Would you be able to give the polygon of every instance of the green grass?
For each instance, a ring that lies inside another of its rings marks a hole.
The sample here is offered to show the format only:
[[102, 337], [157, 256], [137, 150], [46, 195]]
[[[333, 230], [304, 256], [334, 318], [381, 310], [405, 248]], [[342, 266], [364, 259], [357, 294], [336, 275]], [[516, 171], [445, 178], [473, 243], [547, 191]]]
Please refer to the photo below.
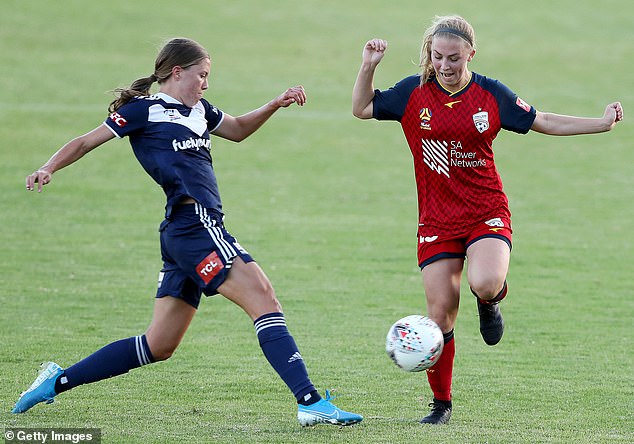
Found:
[[[634, 194], [631, 111], [634, 100], [631, 86], [634, 5], [627, 1], [514, 3], [458, 1], [450, 7], [408, 0], [391, 4], [377, 1], [235, 2], [66, 1], [50, 2], [4, 0], [0, 17], [0, 187], [0, 425], [7, 427], [98, 427], [108, 443], [187, 442], [344, 443], [629, 443], [634, 441], [633, 246]], [[150, 73], [158, 45], [174, 35], [190, 36], [208, 47], [213, 59], [209, 100], [233, 115], [249, 111], [293, 84], [304, 84], [310, 97], [306, 107], [281, 110], [263, 129], [239, 145], [215, 139], [214, 156], [230, 229], [261, 264], [273, 282], [316, 386], [336, 390], [338, 406], [363, 414], [367, 420], [355, 428], [298, 427], [293, 399], [261, 355], [250, 321], [239, 309], [221, 298], [206, 299], [173, 359], [67, 393], [51, 406], [39, 406], [22, 416], [9, 413], [18, 395], [32, 381], [38, 362], [52, 359], [66, 367], [108, 342], [141, 333], [149, 323], [159, 265], [158, 228], [164, 203], [162, 193], [139, 168], [126, 141], [113, 141], [57, 175], [42, 195], [24, 192], [24, 178], [67, 140], [100, 124], [111, 97], [107, 91]], [[423, 427], [415, 421], [426, 414], [430, 393], [423, 374], [405, 374], [394, 367], [382, 350], [388, 326], [400, 316], [425, 310], [421, 281], [415, 259], [416, 202], [410, 155], [398, 125], [354, 120], [350, 112], [350, 95], [364, 42], [374, 36], [386, 38], [391, 45], [376, 77], [376, 87], [385, 88], [413, 72], [422, 33], [434, 14], [461, 13], [476, 27], [479, 47], [472, 69], [500, 79], [540, 110], [598, 117], [608, 102], [621, 99], [627, 119], [608, 135], [564, 138], [501, 133], [496, 145], [497, 161], [511, 201], [515, 234], [509, 283], [512, 291], [503, 308], [507, 325], [504, 341], [490, 349], [479, 337], [475, 306], [466, 289], [457, 328], [453, 421], [446, 427]]]

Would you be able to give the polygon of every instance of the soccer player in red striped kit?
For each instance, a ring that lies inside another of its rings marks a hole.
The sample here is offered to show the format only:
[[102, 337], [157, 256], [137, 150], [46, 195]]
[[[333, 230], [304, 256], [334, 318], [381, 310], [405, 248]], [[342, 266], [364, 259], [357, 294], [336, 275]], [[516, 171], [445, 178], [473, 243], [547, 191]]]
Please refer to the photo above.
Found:
[[373, 38], [364, 45], [362, 63], [353, 90], [353, 113], [357, 118], [399, 121], [413, 155], [419, 207], [418, 262], [422, 271], [428, 315], [443, 330], [445, 343], [440, 360], [426, 373], [433, 395], [430, 414], [422, 419], [421, 423], [442, 424], [449, 421], [452, 409], [451, 392], [453, 364], [455, 354], [454, 327], [459, 307], [461, 275], [467, 263], [467, 280], [476, 299], [480, 320], [480, 331], [487, 345], [496, 345], [502, 338], [504, 326], [498, 303], [506, 296], [508, 288], [506, 278], [509, 266], [512, 236], [509, 206], [494, 161], [492, 143], [501, 128], [523, 134], [531, 130], [550, 135], [592, 134], [611, 130], [624, 116], [620, 102], [608, 104], [601, 118], [585, 118], [541, 112], [525, 102], [502, 83], [469, 70], [468, 65], [476, 53], [475, 33], [471, 25], [460, 16], [437, 17], [426, 31], [421, 50], [420, 73], [406, 78], [387, 90], [374, 89], [373, 80], [375, 71], [387, 48], [387, 41]]

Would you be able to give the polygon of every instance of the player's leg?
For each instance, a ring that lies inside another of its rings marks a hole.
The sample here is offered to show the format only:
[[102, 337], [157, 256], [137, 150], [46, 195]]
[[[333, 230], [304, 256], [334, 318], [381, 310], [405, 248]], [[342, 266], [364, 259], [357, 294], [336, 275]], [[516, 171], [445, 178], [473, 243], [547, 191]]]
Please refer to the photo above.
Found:
[[21, 414], [40, 402], [51, 403], [56, 395], [78, 386], [124, 374], [136, 368], [169, 358], [180, 342], [196, 311], [195, 308], [179, 299], [168, 297], [155, 300], [154, 315], [146, 334], [119, 340], [109, 344], [64, 370], [52, 361], [44, 365], [41, 373], [28, 390], [21, 395], [12, 412]]
[[501, 239], [497, 237], [485, 237], [473, 242], [467, 249], [467, 278], [472, 291], [477, 299], [478, 312], [480, 317], [480, 331], [485, 342], [489, 345], [495, 345], [501, 340], [504, 329], [504, 323], [498, 304], [507, 295], [507, 288], [506, 277], [508, 272], [510, 259], [510, 241]]
[[155, 361], [165, 360], [171, 357], [173, 353], [181, 342], [197, 310], [191, 305], [179, 298], [168, 296], [155, 299], [154, 311], [152, 320], [148, 328], [145, 333], [150, 350]]
[[171, 297], [164, 297], [155, 300], [154, 316], [146, 334], [132, 337], [110, 343], [82, 360], [64, 370], [55, 363], [47, 363], [38, 377], [27, 391], [23, 393], [13, 409], [13, 413], [24, 413], [39, 402], [51, 403], [56, 395], [75, 387], [120, 375], [138, 367], [169, 358], [180, 342], [196, 311], [194, 307], [178, 299]]
[[309, 378], [303, 359], [293, 338], [288, 331], [282, 309], [269, 280], [256, 262], [245, 263], [240, 257], [236, 257], [227, 278], [217, 289], [218, 293], [240, 306], [252, 319], [262, 351], [269, 362], [296, 397], [298, 404], [298, 419], [303, 426], [325, 423], [339, 425], [351, 425], [362, 421], [362, 416], [341, 410], [329, 402], [328, 393], [325, 400], [321, 398]]
[[420, 423], [443, 424], [450, 420], [452, 408], [451, 394], [453, 367], [455, 354], [454, 327], [458, 312], [460, 295], [460, 285], [464, 259], [460, 258], [449, 258], [435, 261], [424, 266], [422, 273], [427, 305], [427, 315], [437, 323], [443, 332], [444, 338], [444, 346], [443, 351], [437, 363], [426, 371], [429, 384], [435, 397], [430, 405], [432, 409], [429, 415], [422, 419]]

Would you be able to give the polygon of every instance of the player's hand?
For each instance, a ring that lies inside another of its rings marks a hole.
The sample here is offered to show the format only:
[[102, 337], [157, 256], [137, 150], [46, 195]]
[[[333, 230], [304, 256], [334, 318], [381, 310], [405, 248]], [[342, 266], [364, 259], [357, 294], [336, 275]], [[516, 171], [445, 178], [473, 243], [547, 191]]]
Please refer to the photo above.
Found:
[[373, 66], [376, 66], [382, 59], [384, 55], [388, 45], [387, 41], [380, 39], [372, 39], [365, 44], [362, 55], [363, 61], [364, 63], [368, 63]]
[[52, 173], [42, 169], [38, 169], [37, 171], [26, 177], [26, 189], [33, 192], [35, 183], [38, 183], [38, 192], [41, 192], [44, 185], [48, 184], [52, 179]]
[[294, 103], [302, 107], [306, 102], [306, 94], [303, 86], [296, 86], [288, 89], [283, 93], [275, 100], [277, 105], [284, 108], [289, 106]]
[[617, 122], [623, 121], [623, 110], [622, 106], [620, 102], [615, 102], [608, 105], [605, 110], [603, 118], [610, 124], [610, 129], [612, 129]]

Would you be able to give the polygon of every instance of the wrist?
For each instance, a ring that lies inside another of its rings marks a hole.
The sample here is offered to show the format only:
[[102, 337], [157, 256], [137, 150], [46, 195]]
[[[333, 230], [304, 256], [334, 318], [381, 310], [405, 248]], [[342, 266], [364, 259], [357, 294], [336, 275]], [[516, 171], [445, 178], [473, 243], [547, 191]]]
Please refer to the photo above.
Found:
[[282, 107], [280, 103], [280, 99], [279, 97], [270, 101], [266, 106], [270, 111], [274, 112], [281, 108]]
[[360, 70], [364, 72], [374, 72], [379, 62], [375, 62], [369, 61], [364, 60], [361, 65]]

